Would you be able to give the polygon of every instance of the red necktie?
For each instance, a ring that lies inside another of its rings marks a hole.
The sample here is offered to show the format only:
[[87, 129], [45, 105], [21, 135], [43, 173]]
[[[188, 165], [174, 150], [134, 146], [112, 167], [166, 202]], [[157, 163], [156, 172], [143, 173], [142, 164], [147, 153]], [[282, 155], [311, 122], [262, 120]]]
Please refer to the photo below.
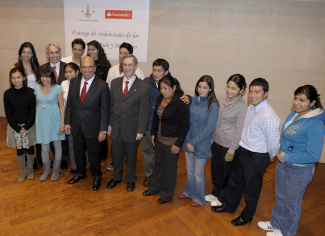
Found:
[[56, 70], [56, 66], [53, 66], [53, 68], [56, 80], [56, 83], [58, 83], [58, 76]]
[[126, 83], [123, 93], [123, 98], [125, 98], [125, 97], [128, 92], [128, 85], [129, 81], [124, 82]]
[[84, 81], [84, 85], [82, 89], [80, 97], [81, 103], [82, 105], [83, 103], [83, 102], [86, 96], [87, 88], [87, 84], [89, 83], [85, 82]]

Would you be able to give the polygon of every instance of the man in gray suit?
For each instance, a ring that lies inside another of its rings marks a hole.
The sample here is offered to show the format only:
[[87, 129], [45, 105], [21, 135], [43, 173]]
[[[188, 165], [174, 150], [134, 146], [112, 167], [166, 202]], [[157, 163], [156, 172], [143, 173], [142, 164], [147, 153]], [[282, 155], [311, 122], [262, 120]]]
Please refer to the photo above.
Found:
[[110, 108], [110, 93], [107, 83], [95, 76], [96, 67], [93, 58], [86, 56], [81, 61], [81, 72], [83, 76], [75, 78], [70, 81], [70, 85], [66, 107], [65, 120], [65, 131], [67, 135], [73, 134], [73, 144], [77, 167], [77, 174], [67, 183], [73, 184], [86, 177], [86, 172], [85, 168], [86, 164], [86, 159], [85, 152], [88, 151], [91, 173], [94, 180], [93, 185], [93, 190], [96, 191], [100, 188], [102, 172], [101, 171], [100, 144], [106, 137]]
[[133, 55], [128, 55], [123, 60], [123, 64], [124, 76], [112, 80], [111, 87], [111, 112], [110, 125], [108, 128], [108, 133], [111, 137], [112, 141], [111, 147], [114, 166], [113, 179], [107, 184], [107, 188], [111, 189], [115, 187], [118, 183], [122, 181], [123, 175], [123, 165], [125, 154], [127, 157], [126, 162], [128, 175], [126, 179], [127, 181], [127, 192], [133, 192], [135, 188], [137, 152], [139, 143], [145, 133], [149, 109], [149, 88], [148, 84], [138, 78], [135, 74], [138, 64], [137, 58]]

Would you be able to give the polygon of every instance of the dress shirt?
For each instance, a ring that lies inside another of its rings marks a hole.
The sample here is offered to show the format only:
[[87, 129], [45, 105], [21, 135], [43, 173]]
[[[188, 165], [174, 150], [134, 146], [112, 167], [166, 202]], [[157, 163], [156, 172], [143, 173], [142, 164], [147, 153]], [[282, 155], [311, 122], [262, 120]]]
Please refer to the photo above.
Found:
[[80, 86], [80, 94], [81, 96], [81, 92], [84, 85], [84, 81], [85, 82], [89, 83], [86, 85], [87, 90], [86, 91], [87, 93], [95, 77], [95, 73], [92, 78], [91, 78], [87, 81], [85, 80], [83, 76], [82, 77], [81, 83]]
[[59, 77], [60, 69], [60, 61], [56, 64], [52, 64], [52, 62], [50, 62], [50, 65], [53, 69], [53, 66], [56, 66], [56, 72], [58, 77]]
[[241, 138], [239, 145], [248, 150], [253, 152], [264, 153], [269, 153], [271, 159], [279, 153], [280, 141], [280, 133], [279, 129], [280, 125], [280, 119], [272, 108], [266, 100], [255, 106], [251, 104], [248, 108], [245, 119], [242, 133]]
[[[108, 73], [106, 82], [108, 83], [109, 89], [111, 85], [111, 81], [116, 78], [124, 76], [124, 72], [120, 73], [119, 70], [119, 64], [116, 65], [111, 67]], [[140, 79], [142, 80], [144, 79], [144, 75], [141, 69], [138, 67], [135, 72], [136, 76]]]
[[131, 79], [127, 80], [125, 76], [123, 78], [122, 93], [124, 91], [126, 83], [124, 82], [128, 81], [129, 82], [128, 85], [128, 91], [129, 91], [133, 84], [136, 78], [135, 74]]

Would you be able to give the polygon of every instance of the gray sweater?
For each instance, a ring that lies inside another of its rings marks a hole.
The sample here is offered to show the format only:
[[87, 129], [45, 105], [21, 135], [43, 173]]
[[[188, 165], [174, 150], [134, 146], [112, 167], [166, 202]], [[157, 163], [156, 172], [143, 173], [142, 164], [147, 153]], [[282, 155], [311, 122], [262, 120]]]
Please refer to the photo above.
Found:
[[238, 148], [244, 122], [247, 109], [247, 105], [246, 104], [240, 95], [232, 101], [229, 100], [226, 94], [220, 96], [218, 100], [220, 108], [219, 109], [219, 114], [217, 122], [214, 129], [214, 136], [213, 141], [218, 144], [224, 147], [229, 148], [228, 152], [234, 154], [235, 150]]

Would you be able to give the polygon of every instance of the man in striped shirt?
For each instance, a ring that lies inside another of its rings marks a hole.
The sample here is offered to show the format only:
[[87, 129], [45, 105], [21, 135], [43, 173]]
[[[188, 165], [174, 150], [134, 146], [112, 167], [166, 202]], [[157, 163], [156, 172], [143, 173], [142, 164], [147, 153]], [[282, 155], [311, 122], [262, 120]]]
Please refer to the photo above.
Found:
[[235, 212], [240, 202], [243, 193], [247, 204], [246, 205], [239, 217], [230, 222], [236, 226], [241, 226], [251, 221], [255, 213], [263, 183], [263, 176], [269, 164], [270, 159], [273, 159], [279, 153], [280, 141], [280, 133], [279, 129], [280, 125], [280, 119], [267, 101], [269, 86], [267, 81], [262, 78], [257, 78], [252, 81], [249, 87], [249, 99], [251, 104], [248, 108], [246, 115], [240, 142], [239, 141], [240, 148], [234, 169], [227, 184], [225, 194], [215, 201], [211, 203], [212, 206], [211, 210], [218, 213], [227, 212], [231, 213]]

